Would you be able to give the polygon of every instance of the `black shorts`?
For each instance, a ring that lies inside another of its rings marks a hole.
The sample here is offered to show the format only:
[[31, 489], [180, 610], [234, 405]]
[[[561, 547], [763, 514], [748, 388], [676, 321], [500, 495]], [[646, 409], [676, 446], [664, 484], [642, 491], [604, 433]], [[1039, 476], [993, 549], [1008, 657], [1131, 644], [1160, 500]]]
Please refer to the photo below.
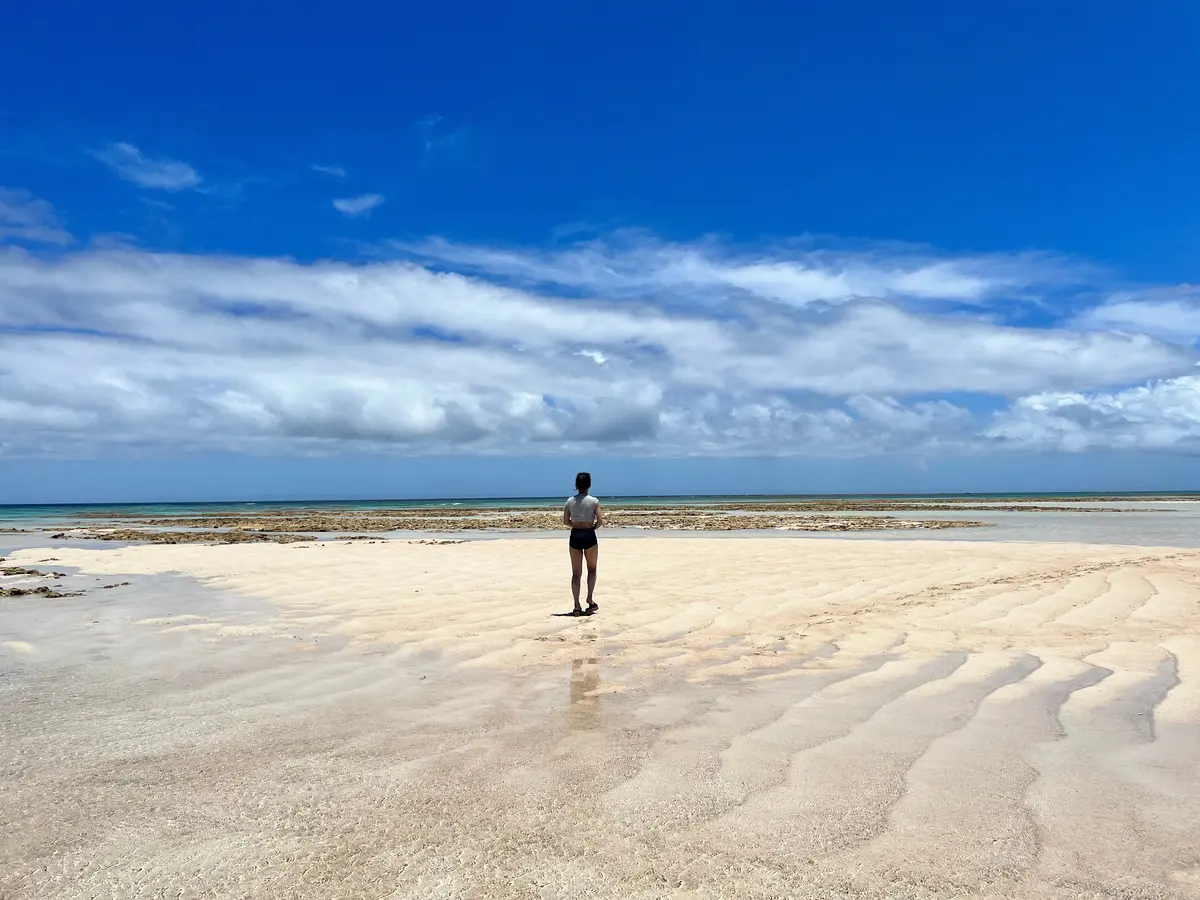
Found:
[[598, 541], [595, 528], [573, 528], [570, 533], [569, 542], [570, 548], [575, 550], [584, 551], [597, 546]]

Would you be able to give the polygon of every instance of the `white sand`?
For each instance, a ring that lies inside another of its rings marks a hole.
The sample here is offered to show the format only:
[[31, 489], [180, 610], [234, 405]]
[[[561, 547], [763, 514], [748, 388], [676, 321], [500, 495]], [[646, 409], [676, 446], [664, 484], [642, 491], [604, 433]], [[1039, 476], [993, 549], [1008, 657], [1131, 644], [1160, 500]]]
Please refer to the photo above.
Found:
[[1, 726], [0, 897], [133, 897], [1200, 897], [1200, 550], [990, 542], [651, 538], [602, 543], [599, 615], [583, 620], [550, 616], [569, 609], [564, 541], [494, 540], [445, 545], [408, 543], [145, 547], [17, 552], [11, 563], [30, 566], [45, 558], [133, 586], [64, 600], [0, 600]]

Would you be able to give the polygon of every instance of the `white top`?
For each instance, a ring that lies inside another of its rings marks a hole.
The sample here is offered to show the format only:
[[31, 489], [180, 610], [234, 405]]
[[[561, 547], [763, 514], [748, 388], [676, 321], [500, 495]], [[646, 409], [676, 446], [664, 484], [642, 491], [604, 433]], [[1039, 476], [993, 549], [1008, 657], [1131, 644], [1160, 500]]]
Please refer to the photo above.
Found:
[[590, 494], [586, 495], [575, 494], [566, 501], [566, 508], [572, 522], [590, 525], [594, 523], [598, 499]]

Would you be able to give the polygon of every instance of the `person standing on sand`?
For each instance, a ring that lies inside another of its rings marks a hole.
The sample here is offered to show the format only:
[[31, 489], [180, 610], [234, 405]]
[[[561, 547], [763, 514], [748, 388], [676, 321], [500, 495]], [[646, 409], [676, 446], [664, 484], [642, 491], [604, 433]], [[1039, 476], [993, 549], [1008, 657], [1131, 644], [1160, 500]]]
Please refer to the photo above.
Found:
[[[597, 611], [598, 607], [593, 598], [597, 574], [598, 541], [595, 529], [603, 525], [599, 501], [589, 493], [591, 482], [590, 473], [582, 472], [576, 475], [575, 485], [578, 492], [567, 500], [563, 515], [563, 523], [571, 528], [569, 546], [572, 568], [571, 586], [574, 603], [572, 615], [590, 615]], [[584, 610], [580, 604], [580, 591], [582, 570], [585, 559], [587, 564], [587, 606]]]

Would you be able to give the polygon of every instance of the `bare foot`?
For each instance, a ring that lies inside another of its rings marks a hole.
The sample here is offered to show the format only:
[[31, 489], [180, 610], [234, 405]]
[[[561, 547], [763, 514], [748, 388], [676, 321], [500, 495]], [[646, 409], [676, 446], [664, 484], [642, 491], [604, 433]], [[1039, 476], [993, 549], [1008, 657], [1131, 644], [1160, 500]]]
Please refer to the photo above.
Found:
[[597, 611], [598, 611], [598, 605], [594, 601], [589, 603], [584, 613], [586, 615], [590, 615]]

